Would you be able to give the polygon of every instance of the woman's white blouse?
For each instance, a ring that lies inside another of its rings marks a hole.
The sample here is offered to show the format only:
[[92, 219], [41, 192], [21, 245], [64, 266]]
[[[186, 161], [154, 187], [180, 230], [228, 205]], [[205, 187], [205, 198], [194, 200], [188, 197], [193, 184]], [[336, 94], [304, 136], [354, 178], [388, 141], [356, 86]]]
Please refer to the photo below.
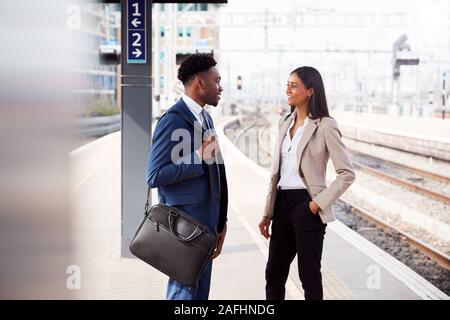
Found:
[[302, 126], [298, 128], [291, 140], [290, 133], [290, 129], [294, 126], [295, 122], [295, 117], [293, 120], [287, 131], [282, 143], [281, 148], [281, 156], [280, 179], [277, 185], [278, 188], [285, 189], [304, 189], [306, 188], [304, 184], [299, 175], [299, 169], [297, 166], [297, 148], [306, 126], [309, 119], [307, 116]]

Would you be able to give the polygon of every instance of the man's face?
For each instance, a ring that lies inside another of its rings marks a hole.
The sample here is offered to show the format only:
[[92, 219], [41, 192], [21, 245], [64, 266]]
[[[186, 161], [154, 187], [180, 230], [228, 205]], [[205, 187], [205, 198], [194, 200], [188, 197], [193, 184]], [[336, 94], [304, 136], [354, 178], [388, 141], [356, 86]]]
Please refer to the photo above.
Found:
[[221, 77], [216, 67], [212, 67], [212, 68], [205, 72], [201, 75], [203, 82], [201, 93], [201, 98], [203, 102], [209, 105], [213, 106], [217, 106], [220, 99], [220, 96], [223, 89], [220, 83]]

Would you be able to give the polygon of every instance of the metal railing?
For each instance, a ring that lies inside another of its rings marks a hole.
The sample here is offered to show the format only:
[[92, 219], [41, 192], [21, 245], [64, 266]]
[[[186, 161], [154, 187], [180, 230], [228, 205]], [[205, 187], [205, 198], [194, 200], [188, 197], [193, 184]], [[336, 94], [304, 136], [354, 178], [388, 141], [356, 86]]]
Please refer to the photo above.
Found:
[[72, 125], [74, 131], [77, 136], [86, 137], [98, 137], [114, 132], [121, 130], [121, 113], [109, 116], [101, 116], [93, 117], [81, 118], [74, 120]]

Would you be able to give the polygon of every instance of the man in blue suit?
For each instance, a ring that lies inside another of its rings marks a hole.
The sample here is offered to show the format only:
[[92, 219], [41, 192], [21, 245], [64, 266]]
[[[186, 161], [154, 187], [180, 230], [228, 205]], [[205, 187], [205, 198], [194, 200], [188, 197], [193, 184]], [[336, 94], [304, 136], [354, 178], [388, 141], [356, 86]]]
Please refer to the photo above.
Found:
[[[220, 83], [221, 77], [216, 67], [216, 62], [212, 56], [205, 54], [193, 54], [182, 62], [178, 71], [178, 79], [183, 83], [185, 91], [180, 100], [163, 115], [156, 126], [152, 141], [147, 170], [147, 183], [152, 188], [158, 187], [159, 202], [165, 204], [176, 207], [191, 215], [209, 227], [212, 231], [217, 233], [217, 242], [213, 256], [214, 260], [221, 252], [226, 233], [227, 209], [228, 199], [225, 169], [216, 137], [214, 133], [214, 125], [211, 117], [204, 109], [205, 105], [217, 106], [223, 89]], [[212, 259], [206, 267], [196, 287], [188, 287], [171, 278], [169, 280], [166, 296], [167, 300], [207, 300], [209, 295], [212, 264]], [[202, 135], [202, 130], [207, 132]]]

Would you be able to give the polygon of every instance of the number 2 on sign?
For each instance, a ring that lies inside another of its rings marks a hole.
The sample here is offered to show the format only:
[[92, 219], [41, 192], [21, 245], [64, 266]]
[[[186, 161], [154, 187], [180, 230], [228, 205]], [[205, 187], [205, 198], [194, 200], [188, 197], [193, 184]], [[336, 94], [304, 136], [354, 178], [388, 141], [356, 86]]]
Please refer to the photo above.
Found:
[[135, 36], [136, 38], [136, 40], [131, 44], [134, 46], [141, 46], [140, 42], [141, 38], [141, 35], [138, 33], [134, 33], [132, 34], [134, 38]]

